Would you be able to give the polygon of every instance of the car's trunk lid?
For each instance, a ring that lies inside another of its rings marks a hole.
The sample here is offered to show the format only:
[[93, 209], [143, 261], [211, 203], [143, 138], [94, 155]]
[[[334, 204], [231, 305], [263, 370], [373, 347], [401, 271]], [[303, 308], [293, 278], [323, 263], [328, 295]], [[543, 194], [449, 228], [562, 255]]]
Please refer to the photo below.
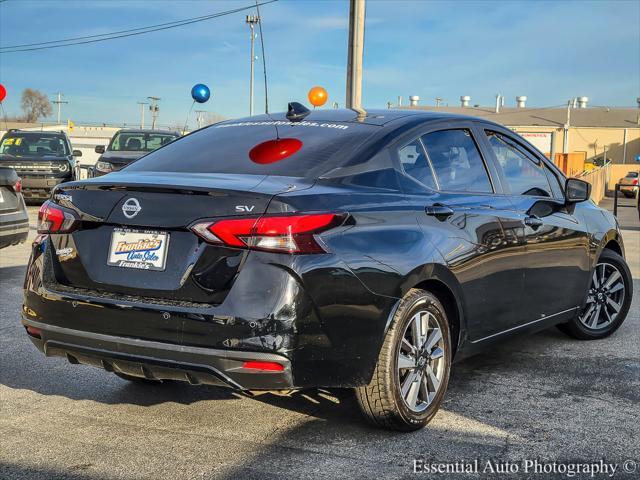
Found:
[[[141, 173], [129, 174], [125, 171], [86, 181], [60, 185], [54, 195], [55, 201], [63, 206], [74, 209], [82, 220], [81, 227], [70, 234], [55, 234], [51, 236], [54, 245], [53, 260], [57, 280], [64, 285], [92, 290], [153, 298], [216, 304], [221, 302], [233, 283], [247, 251], [203, 243], [188, 227], [198, 220], [234, 216], [258, 216], [266, 210], [272, 197], [280, 192], [298, 188], [306, 188], [312, 185], [296, 179], [258, 175]], [[131, 244], [142, 238], [134, 235], [143, 234], [158, 235], [152, 238], [162, 244], [154, 253], [165, 257], [149, 269], [128, 266], [140, 259], [139, 253], [117, 257], [113, 250], [120, 248], [120, 241]], [[128, 260], [114, 265], [114, 258], [122, 258]]]

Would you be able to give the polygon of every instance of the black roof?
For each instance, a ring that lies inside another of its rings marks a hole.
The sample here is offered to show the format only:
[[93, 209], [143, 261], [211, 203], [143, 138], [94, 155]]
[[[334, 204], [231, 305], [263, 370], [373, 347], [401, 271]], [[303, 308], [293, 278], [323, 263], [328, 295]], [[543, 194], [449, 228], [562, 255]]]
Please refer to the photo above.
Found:
[[126, 128], [118, 130], [116, 133], [148, 133], [165, 134], [181, 136], [179, 132], [170, 130], [150, 129], [141, 129]]
[[[417, 120], [428, 121], [434, 121], [450, 119], [461, 119], [477, 121], [480, 119], [473, 116], [430, 111], [412, 110], [378, 109], [366, 109], [364, 115], [360, 115], [356, 110], [348, 109], [322, 109], [318, 110], [314, 110], [302, 121], [311, 122], [359, 122], [370, 125], [380, 126], [384, 126], [393, 122], [395, 127], [407, 123], [413, 123]], [[277, 112], [268, 115], [264, 114], [251, 117], [247, 117], [238, 119], [228, 120], [222, 123], [250, 122], [255, 121], [263, 122], [272, 120], [288, 122], [285, 112]]]
[[12, 134], [18, 133], [25, 134], [44, 135], [44, 136], [48, 135], [55, 136], [66, 135], [65, 131], [60, 130], [56, 131], [46, 130], [33, 130], [13, 129], [9, 129], [5, 134]]

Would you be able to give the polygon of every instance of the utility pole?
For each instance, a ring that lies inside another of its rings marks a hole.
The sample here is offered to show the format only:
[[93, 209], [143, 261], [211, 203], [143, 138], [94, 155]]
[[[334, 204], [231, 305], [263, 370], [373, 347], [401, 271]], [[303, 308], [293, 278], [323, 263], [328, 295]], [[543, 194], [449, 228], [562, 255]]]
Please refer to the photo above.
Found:
[[159, 112], [159, 107], [156, 103], [162, 98], [152, 96], [148, 96], [150, 97], [146, 97], [150, 100], [150, 105], [149, 110], [151, 111], [152, 117], [152, 128], [154, 131], [156, 127], [156, 123]]
[[569, 131], [571, 119], [571, 109], [575, 102], [575, 99], [567, 101], [567, 111], [566, 122], [564, 126], [563, 145], [563, 153], [568, 155], [569, 151]]
[[145, 105], [148, 105], [148, 102], [137, 102], [138, 105], [140, 105], [140, 112], [141, 116], [140, 125], [140, 129], [144, 129], [144, 119]]
[[254, 51], [254, 43], [256, 36], [254, 29], [256, 24], [260, 23], [260, 18], [255, 15], [246, 15], [246, 24], [248, 24], [250, 28], [250, 73], [249, 111], [249, 115], [253, 116], [254, 94], [254, 64], [256, 57]]
[[204, 122], [204, 113], [206, 113], [206, 111], [201, 110], [197, 110], [195, 111], [196, 115], [196, 120], [198, 127], [198, 128], [202, 128], [202, 126]]
[[67, 104], [70, 102], [66, 101], [62, 101], [62, 97], [65, 95], [59, 91], [57, 94], [57, 100], [52, 100], [52, 104], [53, 103], [57, 105], [57, 124], [60, 125], [61, 121], [61, 105], [63, 104]]
[[346, 94], [346, 107], [358, 111], [362, 112], [362, 80], [364, 39], [365, 23], [365, 0], [350, 0], [349, 21], [349, 31]]

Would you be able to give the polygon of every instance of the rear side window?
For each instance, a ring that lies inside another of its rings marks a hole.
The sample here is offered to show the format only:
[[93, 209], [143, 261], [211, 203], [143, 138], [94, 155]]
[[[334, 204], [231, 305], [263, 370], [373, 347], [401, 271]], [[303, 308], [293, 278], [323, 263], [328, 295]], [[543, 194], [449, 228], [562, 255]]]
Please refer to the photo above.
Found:
[[428, 162], [422, 145], [419, 139], [417, 139], [398, 150], [398, 156], [403, 169], [406, 174], [417, 180], [424, 185], [435, 190], [436, 187], [431, 169]]
[[257, 174], [314, 178], [345, 164], [361, 144], [380, 128], [367, 124], [340, 122], [332, 123], [304, 121], [296, 123], [274, 120], [232, 121], [216, 124], [183, 137], [147, 155], [124, 169], [130, 171], [205, 173]]
[[172, 141], [176, 138], [176, 135], [157, 133], [131, 132], [118, 132], [113, 138], [107, 150], [116, 151], [152, 151]]
[[432, 132], [421, 137], [437, 179], [440, 190], [458, 192], [485, 192], [489, 193], [493, 191], [487, 171], [478, 148], [468, 129], [455, 129]]
[[539, 162], [531, 157], [525, 149], [513, 140], [502, 134], [490, 131], [486, 131], [489, 142], [495, 154], [504, 174], [506, 181], [512, 194], [517, 195], [523, 195], [544, 196], [551, 197], [551, 188], [546, 175]]

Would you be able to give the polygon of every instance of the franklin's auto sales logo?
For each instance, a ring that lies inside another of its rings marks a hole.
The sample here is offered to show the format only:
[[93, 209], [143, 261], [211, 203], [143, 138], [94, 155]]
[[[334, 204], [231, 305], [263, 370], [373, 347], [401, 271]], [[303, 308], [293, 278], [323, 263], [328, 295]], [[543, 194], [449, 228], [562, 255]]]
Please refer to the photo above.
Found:
[[141, 252], [148, 252], [158, 250], [162, 244], [162, 240], [158, 239], [144, 239], [133, 242], [120, 241], [116, 246], [114, 254], [125, 254]]
[[142, 209], [138, 200], [132, 197], [125, 201], [122, 207], [122, 211], [126, 218], [130, 219], [135, 217]]

